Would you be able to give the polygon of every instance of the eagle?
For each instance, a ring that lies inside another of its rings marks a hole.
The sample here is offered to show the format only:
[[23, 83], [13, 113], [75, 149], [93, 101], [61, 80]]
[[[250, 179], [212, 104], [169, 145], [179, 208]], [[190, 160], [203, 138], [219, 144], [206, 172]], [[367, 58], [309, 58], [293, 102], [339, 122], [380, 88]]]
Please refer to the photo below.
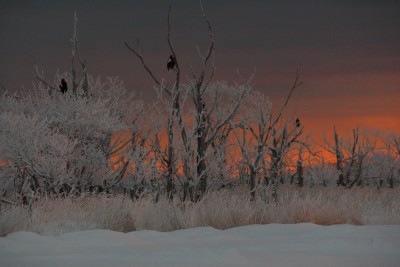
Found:
[[170, 54], [167, 64], [167, 68], [169, 72], [172, 68], [173, 70], [176, 64], [176, 58], [174, 54], [173, 54], [171, 56]]
[[63, 94], [67, 92], [68, 88], [67, 81], [66, 83], [65, 79], [62, 79], [60, 84], [59, 87], [61, 91]]
[[298, 117], [296, 120], [296, 127], [300, 127], [301, 123], [300, 125], [300, 121]]

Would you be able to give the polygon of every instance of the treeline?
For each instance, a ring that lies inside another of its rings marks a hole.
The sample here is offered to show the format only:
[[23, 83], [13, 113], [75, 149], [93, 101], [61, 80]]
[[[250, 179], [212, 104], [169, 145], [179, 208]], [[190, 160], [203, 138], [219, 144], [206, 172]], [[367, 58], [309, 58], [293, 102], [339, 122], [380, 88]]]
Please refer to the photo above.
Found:
[[[182, 85], [181, 114], [178, 118], [168, 95], [151, 105], [147, 105], [131, 91], [125, 89], [122, 82], [117, 79], [109, 79], [104, 82], [89, 77], [89, 96], [79, 86], [76, 95], [71, 91], [62, 94], [59, 90], [52, 91], [41, 83], [35, 90], [25, 94], [13, 95], [6, 92], [0, 97], [0, 138], [1, 164], [0, 168], [1, 194], [5, 198], [11, 194], [18, 199], [43, 195], [79, 195], [87, 193], [114, 192], [123, 188], [134, 200], [151, 193], [155, 200], [164, 195], [170, 199], [176, 197], [182, 200], [198, 201], [207, 191], [246, 185], [252, 198], [263, 197], [269, 192], [274, 199], [278, 185], [282, 183], [291, 183], [298, 186], [333, 185], [347, 187], [372, 185], [394, 187], [400, 176], [400, 140], [398, 135], [375, 131], [354, 129], [352, 137], [342, 138], [335, 129], [329, 138], [316, 142], [303, 135], [303, 125], [299, 125], [293, 116], [273, 115], [270, 109], [271, 105], [267, 98], [246, 84], [232, 86], [222, 82], [209, 84], [202, 97], [204, 108], [199, 115], [195, 105], [191, 106], [193, 84]], [[69, 73], [54, 78], [54, 85], [64, 77], [71, 80]], [[201, 156], [198, 149], [204, 149]]]
[[[293, 85], [288, 90], [286, 100], [275, 114], [271, 110], [271, 104], [267, 97], [250, 86], [251, 79], [245, 80], [238, 73], [241, 83], [213, 82], [215, 41], [211, 25], [200, 4], [203, 17], [209, 32], [209, 45], [204, 54], [198, 51], [202, 66], [198, 71], [192, 70], [192, 80], [181, 82], [180, 58], [171, 41], [170, 7], [168, 15], [167, 41], [171, 54], [165, 69], [174, 73], [174, 82], [168, 83], [154, 75], [138, 47], [133, 48], [126, 43], [127, 47], [140, 62], [155, 84], [155, 102], [146, 104], [130, 90], [126, 89], [121, 81], [111, 77], [104, 82], [87, 74], [87, 63], [79, 54], [77, 34], [76, 15], [72, 41], [71, 72], [56, 75], [53, 81], [48, 81], [36, 67], [38, 84], [32, 91], [17, 95], [4, 92], [0, 100], [0, 180], [2, 198], [12, 191], [18, 201], [26, 201], [42, 195], [78, 195], [90, 193], [111, 192], [123, 187], [133, 200], [152, 193], [155, 201], [164, 195], [170, 200], [176, 197], [183, 201], [199, 201], [208, 191], [232, 187], [242, 184], [248, 185], [251, 200], [260, 197], [267, 199], [266, 192], [270, 189], [271, 198], [276, 200], [278, 184], [289, 182], [299, 186], [334, 183], [344, 187], [372, 184], [394, 186], [399, 173], [400, 138], [395, 135], [374, 135], [354, 129], [352, 140], [345, 140], [334, 130], [332, 142], [325, 140], [317, 144], [303, 134], [304, 126], [299, 118], [287, 115], [286, 109], [293, 93], [301, 84], [297, 74]], [[325, 159], [326, 152], [335, 156], [336, 167], [328, 164]]]

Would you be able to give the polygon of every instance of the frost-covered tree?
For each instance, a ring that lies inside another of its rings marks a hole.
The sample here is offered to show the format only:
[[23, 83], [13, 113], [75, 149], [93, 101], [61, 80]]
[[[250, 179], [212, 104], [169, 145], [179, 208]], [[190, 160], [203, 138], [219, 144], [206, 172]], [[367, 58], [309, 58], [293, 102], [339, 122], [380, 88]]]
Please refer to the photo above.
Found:
[[[188, 141], [191, 140], [193, 144], [187, 146], [190, 154], [186, 160], [190, 161], [191, 155], [195, 163], [195, 167], [188, 178], [189, 186], [189, 190], [196, 190], [195, 198], [199, 198], [208, 188], [219, 182], [212, 175], [211, 169], [222, 162], [227, 151], [227, 144], [226, 140], [229, 135], [232, 122], [243, 100], [244, 96], [252, 90], [250, 86], [246, 83], [239, 85], [229, 85], [225, 82], [218, 82], [216, 83], [211, 83], [199, 91], [196, 86], [192, 83], [185, 86], [185, 90], [193, 100], [194, 106], [192, 112], [191, 124], [187, 123]], [[200, 98], [200, 103], [193, 99]], [[226, 172], [223, 176], [229, 176]], [[202, 107], [198, 107], [201, 103]]]
[[323, 144], [319, 145], [326, 151], [336, 157], [336, 167], [338, 175], [337, 184], [339, 186], [344, 186], [353, 187], [356, 183], [360, 185], [362, 182], [364, 170], [365, 162], [370, 156], [376, 152], [376, 137], [365, 131], [361, 133], [358, 128], [353, 129], [351, 138], [346, 139], [344, 138], [340, 138], [336, 130], [336, 127], [334, 127], [333, 143], [329, 142], [325, 136], [323, 139]]
[[[239, 146], [243, 165], [247, 168], [249, 175], [249, 183], [251, 199], [255, 199], [256, 184], [260, 184], [258, 173], [263, 170], [266, 177], [273, 184], [273, 197], [276, 198], [276, 188], [278, 179], [283, 166], [284, 158], [294, 143], [299, 142], [299, 137], [302, 133], [303, 127], [294, 123], [294, 120], [284, 120], [284, 113], [293, 92], [300, 85], [297, 75], [295, 81], [281, 109], [277, 115], [273, 115], [271, 111], [271, 102], [264, 95], [257, 91], [253, 91], [247, 99], [248, 106], [244, 106], [244, 115], [235, 124], [235, 128], [233, 131]], [[269, 167], [265, 166], [269, 163]]]
[[[167, 41], [171, 54], [167, 69], [175, 71], [175, 82], [169, 86], [163, 83], [161, 79], [156, 77], [146, 63], [139, 47], [133, 48], [126, 43], [127, 48], [138, 58], [157, 86], [158, 97], [165, 106], [167, 117], [167, 127], [168, 144], [165, 151], [164, 164], [168, 171], [166, 175], [168, 198], [172, 199], [173, 184], [177, 171], [177, 151], [180, 150], [182, 172], [187, 181], [183, 183], [185, 189], [192, 200], [198, 200], [206, 191], [208, 187], [208, 162], [207, 158], [210, 153], [210, 149], [225, 127], [230, 124], [237, 111], [239, 106], [249, 87], [242, 85], [231, 87], [231, 94], [234, 100], [225, 108], [220, 108], [220, 89], [222, 85], [210, 83], [214, 75], [215, 68], [211, 60], [214, 54], [215, 42], [211, 24], [205, 14], [201, 1], [199, 1], [203, 17], [207, 25], [210, 36], [210, 43], [204, 55], [198, 50], [202, 68], [197, 72], [192, 70], [192, 79], [185, 84], [181, 83], [181, 73], [180, 58], [172, 43], [170, 36], [171, 30], [170, 16], [172, 7], [169, 8], [168, 19]], [[192, 105], [186, 110], [184, 106], [187, 102], [188, 98], [192, 100]], [[180, 149], [176, 141], [177, 133], [180, 137]], [[223, 111], [217, 112], [218, 108]], [[193, 169], [193, 158], [195, 165]]]
[[[14, 182], [20, 195], [24, 188], [37, 193], [67, 193], [73, 191], [77, 193], [95, 188], [108, 190], [117, 183], [125, 174], [129, 161], [126, 157], [125, 152], [131, 149], [132, 142], [124, 137], [130, 133], [139, 132], [141, 120], [136, 119], [142, 117], [144, 106], [142, 101], [134, 96], [134, 92], [129, 92], [118, 78], [109, 78], [105, 81], [89, 76], [86, 69], [86, 62], [79, 57], [76, 25], [77, 19], [75, 14], [74, 32], [72, 41], [71, 72], [62, 74], [57, 73], [51, 83], [45, 79], [43, 72], [37, 71], [36, 77], [39, 82], [33, 90], [17, 95], [12, 95], [7, 92], [0, 96], [0, 146], [2, 166], [0, 170], [0, 178], [3, 185], [9, 184], [10, 180]], [[74, 64], [77, 58], [82, 68], [82, 77], [78, 79]], [[63, 79], [62, 90], [58, 86]], [[72, 90], [66, 89], [72, 84]]]
[[375, 156], [382, 161], [378, 163], [379, 171], [379, 187], [383, 187], [382, 186], [385, 179], [390, 188], [393, 188], [394, 186], [396, 176], [400, 176], [400, 137], [395, 134], [391, 133], [380, 133], [380, 139], [383, 144], [383, 146], [379, 154]]
[[41, 84], [35, 90], [17, 98], [4, 94], [0, 99], [0, 151], [2, 151], [2, 160], [8, 162], [2, 170], [1, 177], [3, 181], [11, 176], [19, 177], [23, 176], [21, 184], [29, 184], [31, 189], [35, 191], [58, 193], [62, 191], [73, 190], [81, 191], [92, 186], [110, 186], [114, 184], [121, 178], [127, 167], [127, 163], [124, 159], [122, 151], [128, 149], [129, 143], [123, 140], [122, 136], [133, 128], [131, 119], [142, 110], [143, 105], [140, 99], [135, 99], [133, 94], [127, 92], [121, 82], [116, 79], [110, 79], [106, 82], [102, 82], [98, 79], [90, 82], [94, 92], [91, 97], [74, 96], [73, 92], [65, 94], [48, 94], [48, 88]]

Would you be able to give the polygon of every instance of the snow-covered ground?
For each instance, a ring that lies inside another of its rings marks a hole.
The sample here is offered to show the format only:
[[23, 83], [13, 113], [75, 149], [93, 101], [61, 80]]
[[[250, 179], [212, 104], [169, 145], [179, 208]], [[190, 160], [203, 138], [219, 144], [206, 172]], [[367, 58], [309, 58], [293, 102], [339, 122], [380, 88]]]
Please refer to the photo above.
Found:
[[347, 225], [319, 226], [312, 224], [305, 224], [287, 225], [271, 224], [269, 225], [254, 225], [235, 228], [222, 231], [211, 228], [197, 228], [164, 233], [151, 231], [140, 231], [128, 233], [122, 233], [105, 230], [94, 230], [70, 233], [59, 236], [43, 236], [28, 232], [16, 232], [0, 239], [0, 266], [94, 266], [98, 267], [103, 266], [296, 266], [301, 267], [322, 266], [326, 267], [331, 266], [375, 266], [379, 267], [390, 266], [396, 267], [400, 266], [400, 225], [386, 226], [353, 226]]

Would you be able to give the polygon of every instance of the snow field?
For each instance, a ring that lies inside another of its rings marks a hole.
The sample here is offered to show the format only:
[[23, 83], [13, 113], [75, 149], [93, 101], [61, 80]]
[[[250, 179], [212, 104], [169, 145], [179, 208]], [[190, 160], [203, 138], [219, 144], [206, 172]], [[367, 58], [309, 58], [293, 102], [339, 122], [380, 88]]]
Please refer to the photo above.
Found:
[[398, 267], [400, 260], [400, 225], [384, 226], [355, 226], [347, 225], [319, 226], [307, 223], [286, 225], [277, 224], [244, 226], [221, 231], [208, 227], [195, 228], [164, 233], [152, 231], [139, 231], [127, 233], [123, 233], [106, 230], [95, 230], [76, 232], [55, 236], [43, 236], [29, 232], [16, 232], [0, 239], [0, 266], [88, 266], [215, 266], [302, 266], [306, 267], [319, 266], [375, 266]]

